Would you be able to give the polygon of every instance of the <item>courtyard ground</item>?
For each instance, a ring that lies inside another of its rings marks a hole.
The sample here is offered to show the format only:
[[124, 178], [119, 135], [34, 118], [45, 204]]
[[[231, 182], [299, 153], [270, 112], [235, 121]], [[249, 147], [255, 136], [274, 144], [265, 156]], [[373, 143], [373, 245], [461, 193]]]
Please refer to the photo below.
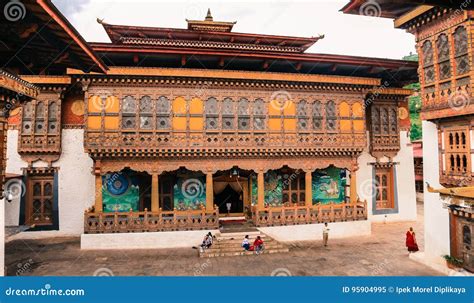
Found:
[[372, 228], [372, 235], [342, 239], [330, 239], [328, 248], [323, 247], [320, 241], [296, 243], [290, 245], [290, 252], [285, 254], [274, 254], [255, 256], [246, 256], [211, 258], [199, 258], [196, 249], [144, 250], [80, 251], [80, 238], [57, 238], [42, 240], [16, 240], [6, 243], [6, 263], [8, 275], [79, 275], [118, 275], [135, 276], [139, 275], [152, 276], [211, 276], [282, 275], [307, 276], [319, 275], [328, 276], [362, 276], [391, 275], [399, 276], [422, 275], [440, 275], [440, 273], [409, 259], [405, 246], [405, 232], [411, 226], [416, 230], [420, 250], [423, 250], [423, 205], [418, 203], [418, 218], [416, 222], [391, 223], [373, 223]]

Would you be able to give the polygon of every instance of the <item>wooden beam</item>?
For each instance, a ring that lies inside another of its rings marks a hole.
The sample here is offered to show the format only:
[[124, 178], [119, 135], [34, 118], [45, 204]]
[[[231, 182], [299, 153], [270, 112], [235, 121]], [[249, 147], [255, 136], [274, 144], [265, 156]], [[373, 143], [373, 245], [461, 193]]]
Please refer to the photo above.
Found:
[[26, 39], [32, 34], [36, 32], [37, 32], [38, 28], [39, 27], [37, 23], [32, 23], [34, 24], [31, 24], [27, 27], [23, 29], [23, 31], [19, 33], [19, 37], [22, 39]]

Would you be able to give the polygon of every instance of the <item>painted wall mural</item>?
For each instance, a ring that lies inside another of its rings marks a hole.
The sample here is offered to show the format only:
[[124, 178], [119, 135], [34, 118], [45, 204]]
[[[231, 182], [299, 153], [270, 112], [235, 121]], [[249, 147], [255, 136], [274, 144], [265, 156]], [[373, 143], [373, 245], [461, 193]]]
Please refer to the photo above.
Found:
[[345, 200], [345, 188], [347, 180], [346, 174], [346, 170], [338, 168], [332, 166], [322, 170], [317, 170], [313, 173], [312, 180], [312, 196], [313, 204], [321, 203], [322, 204], [327, 204], [331, 202], [336, 203], [343, 203]]
[[282, 199], [283, 187], [282, 176], [276, 171], [271, 170], [266, 173], [264, 178], [265, 206], [282, 206]]
[[205, 177], [200, 175], [189, 174], [185, 176], [178, 176], [177, 181], [174, 186], [173, 190], [174, 198], [174, 207], [178, 210], [196, 210], [200, 209], [205, 206], [206, 200], [205, 181]]
[[137, 179], [132, 177], [130, 173], [125, 171], [125, 172], [110, 173], [102, 177], [103, 187], [102, 186], [103, 209], [104, 212], [126, 212], [131, 210], [134, 211], [139, 211], [139, 195], [140, 191]]
[[[264, 200], [265, 206], [282, 206], [283, 188], [283, 180], [281, 175], [279, 175], [277, 171], [270, 171], [265, 174], [264, 179], [264, 185], [265, 191]], [[251, 190], [252, 194], [252, 205], [257, 205], [258, 193], [258, 189], [257, 178], [254, 174], [252, 177], [252, 186]]]

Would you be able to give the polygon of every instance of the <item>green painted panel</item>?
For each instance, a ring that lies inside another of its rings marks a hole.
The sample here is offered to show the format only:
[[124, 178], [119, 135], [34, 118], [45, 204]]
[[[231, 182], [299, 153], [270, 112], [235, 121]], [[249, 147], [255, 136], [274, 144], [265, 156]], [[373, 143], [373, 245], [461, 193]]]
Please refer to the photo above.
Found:
[[344, 169], [334, 167], [330, 167], [325, 169], [317, 171], [313, 173], [312, 182], [312, 196], [313, 204], [321, 203], [323, 204], [327, 204], [331, 202], [336, 203], [343, 203], [345, 200], [346, 172]]

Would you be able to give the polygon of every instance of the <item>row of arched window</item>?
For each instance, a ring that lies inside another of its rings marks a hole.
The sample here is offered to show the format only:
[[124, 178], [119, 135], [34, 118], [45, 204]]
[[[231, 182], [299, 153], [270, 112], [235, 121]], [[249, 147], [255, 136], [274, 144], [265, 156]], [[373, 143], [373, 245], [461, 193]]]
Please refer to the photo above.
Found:
[[[141, 129], [145, 130], [150, 129], [182, 131], [214, 130], [265, 131], [321, 130], [336, 131], [339, 123], [341, 131], [364, 131], [364, 110], [361, 103], [336, 102], [331, 100], [324, 102], [317, 100], [313, 102], [302, 100], [296, 103], [290, 100], [281, 103], [277, 102], [266, 102], [262, 99], [250, 100], [246, 98], [240, 98], [237, 102], [228, 97], [219, 100], [215, 97], [210, 97], [204, 101], [199, 98], [193, 98], [188, 101], [183, 97], [177, 97], [172, 101], [165, 96], [161, 96], [154, 100], [149, 96], [143, 96], [137, 99], [133, 96], [125, 96], [121, 102], [115, 97], [102, 98], [98, 96], [92, 96], [89, 101], [89, 128], [99, 128], [103, 126], [100, 120], [93, 120], [99, 118], [102, 112], [106, 113], [105, 120], [121, 115], [121, 128], [127, 130]], [[105, 123], [105, 127], [119, 123]]]
[[[426, 40], [422, 45], [422, 55], [425, 84], [429, 84], [438, 81], [450, 78], [452, 74], [451, 67], [451, 53], [452, 51], [455, 61], [455, 75], [462, 75], [468, 73], [470, 69], [468, 51], [468, 34], [466, 28], [462, 26], [456, 28], [452, 36], [453, 42], [453, 46], [452, 48], [448, 34], [443, 33], [438, 36], [435, 41], [435, 50], [431, 40]], [[438, 69], [439, 79], [436, 79], [435, 69]]]

